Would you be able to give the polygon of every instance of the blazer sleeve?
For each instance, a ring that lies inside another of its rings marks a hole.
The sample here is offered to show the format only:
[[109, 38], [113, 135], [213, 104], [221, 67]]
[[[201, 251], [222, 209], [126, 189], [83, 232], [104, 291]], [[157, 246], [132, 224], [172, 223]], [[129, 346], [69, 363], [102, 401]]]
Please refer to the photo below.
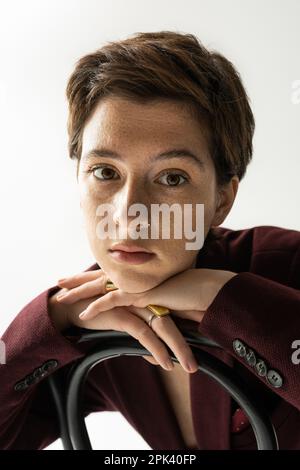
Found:
[[290, 267], [290, 274], [288, 278], [288, 286], [251, 272], [241, 272], [232, 278], [223, 286], [206, 312], [202, 320], [198, 325], [198, 331], [214, 340], [231, 355], [242, 364], [270, 389], [299, 410], [300, 410], [300, 364], [293, 362], [293, 342], [300, 339], [300, 252], [298, 248], [294, 253]]
[[[48, 299], [50, 295], [58, 291], [60, 287], [56, 286], [48, 289], [41, 293], [24, 307], [15, 318], [2, 336], [2, 341], [6, 349], [6, 361], [0, 365], [0, 449], [32, 449], [43, 449], [59, 437], [59, 431], [56, 413], [46, 378], [51, 374], [62, 368], [61, 372], [66, 375], [71, 367], [72, 363], [85, 355], [87, 351], [87, 344], [76, 344], [77, 339], [66, 336], [56, 329], [49, 316], [48, 305]], [[107, 409], [105, 401], [101, 394], [97, 394], [97, 403], [89, 401], [88, 391], [84, 408], [85, 417], [91, 411], [103, 411]]]

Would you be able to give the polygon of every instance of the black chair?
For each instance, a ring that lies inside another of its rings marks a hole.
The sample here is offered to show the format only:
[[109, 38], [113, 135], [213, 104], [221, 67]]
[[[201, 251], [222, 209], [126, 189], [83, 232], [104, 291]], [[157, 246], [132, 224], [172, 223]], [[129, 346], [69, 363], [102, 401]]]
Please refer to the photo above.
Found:
[[[79, 342], [93, 341], [97, 342], [85, 357], [75, 362], [70, 371], [67, 386], [63, 385], [59, 375], [59, 370], [47, 378], [56, 407], [60, 428], [60, 434], [64, 450], [92, 450], [81, 405], [84, 385], [89, 372], [96, 364], [104, 360], [123, 355], [136, 356], [151, 355], [136, 339], [126, 333], [111, 330], [103, 331], [81, 329], [82, 335]], [[200, 349], [200, 345], [221, 348], [218, 344], [209, 339], [197, 334], [181, 331], [192, 350], [201, 371], [209, 375], [224, 388], [246, 413], [254, 432], [258, 450], [278, 450], [278, 443], [276, 433], [270, 418], [264, 409], [258, 398], [247, 390], [247, 386], [231, 368], [209, 353]], [[170, 355], [174, 361], [178, 362], [171, 350], [167, 347]]]

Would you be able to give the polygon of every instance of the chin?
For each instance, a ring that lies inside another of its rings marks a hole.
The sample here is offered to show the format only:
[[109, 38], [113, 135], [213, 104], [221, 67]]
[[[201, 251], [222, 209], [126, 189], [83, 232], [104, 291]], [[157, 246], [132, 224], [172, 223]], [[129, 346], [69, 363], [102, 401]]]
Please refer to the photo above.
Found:
[[153, 270], [153, 274], [144, 272], [145, 273], [138, 272], [132, 268], [128, 268], [118, 269], [115, 267], [99, 261], [98, 263], [111, 281], [120, 289], [126, 292], [131, 293], [138, 293], [146, 291], [151, 289], [155, 287], [165, 280], [168, 276], [165, 275], [163, 279], [161, 275], [158, 276], [156, 270]]
[[115, 270], [111, 272], [111, 276], [110, 278], [118, 288], [126, 292], [131, 293], [138, 293], [146, 291], [151, 289], [155, 287], [160, 284], [163, 280], [155, 276], [147, 275], [143, 274], [142, 276], [138, 273], [130, 273], [130, 274], [122, 272], [116, 272]]

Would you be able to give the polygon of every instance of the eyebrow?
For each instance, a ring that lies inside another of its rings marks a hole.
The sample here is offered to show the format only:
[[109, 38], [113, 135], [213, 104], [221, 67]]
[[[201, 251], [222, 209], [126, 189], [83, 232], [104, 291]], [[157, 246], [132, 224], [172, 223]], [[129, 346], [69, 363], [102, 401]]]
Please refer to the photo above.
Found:
[[[159, 155], [155, 155], [150, 158], [150, 161], [158, 160], [158, 161], [162, 160], [166, 160], [172, 158], [176, 158], [184, 160], [187, 158], [194, 162], [202, 167], [204, 166], [204, 162], [198, 158], [193, 152], [186, 148], [177, 148], [179, 149], [174, 149], [164, 152], [160, 153]], [[122, 160], [122, 157], [116, 152], [106, 148], [101, 147], [97, 149], [93, 149], [89, 151], [84, 155], [83, 159], [86, 160], [93, 157], [93, 156], [105, 158], [113, 158], [118, 160]]]

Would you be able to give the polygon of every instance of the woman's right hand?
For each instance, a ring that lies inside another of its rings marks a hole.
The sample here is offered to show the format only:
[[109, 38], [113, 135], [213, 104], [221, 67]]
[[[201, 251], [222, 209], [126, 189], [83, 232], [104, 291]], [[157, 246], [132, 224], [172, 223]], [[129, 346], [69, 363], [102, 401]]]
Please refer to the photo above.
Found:
[[[106, 282], [108, 278], [104, 270], [98, 270], [81, 272], [57, 284], [64, 288], [52, 296], [49, 300], [50, 313], [55, 324], [60, 331], [72, 325], [89, 329], [123, 331], [137, 339], [153, 356], [141, 356], [148, 362], [161, 365], [165, 370], [171, 370], [174, 366], [173, 362], [164, 343], [166, 343], [173, 352], [186, 372], [195, 372], [198, 367], [190, 347], [173, 321], [170, 315], [155, 319], [150, 327], [147, 322], [152, 313], [147, 309], [132, 306], [126, 307], [118, 307], [102, 312], [93, 319], [82, 321], [78, 315], [92, 302], [106, 293]], [[65, 298], [61, 297], [58, 301], [59, 294], [67, 294]], [[189, 367], [189, 363], [193, 364], [192, 370]]]

